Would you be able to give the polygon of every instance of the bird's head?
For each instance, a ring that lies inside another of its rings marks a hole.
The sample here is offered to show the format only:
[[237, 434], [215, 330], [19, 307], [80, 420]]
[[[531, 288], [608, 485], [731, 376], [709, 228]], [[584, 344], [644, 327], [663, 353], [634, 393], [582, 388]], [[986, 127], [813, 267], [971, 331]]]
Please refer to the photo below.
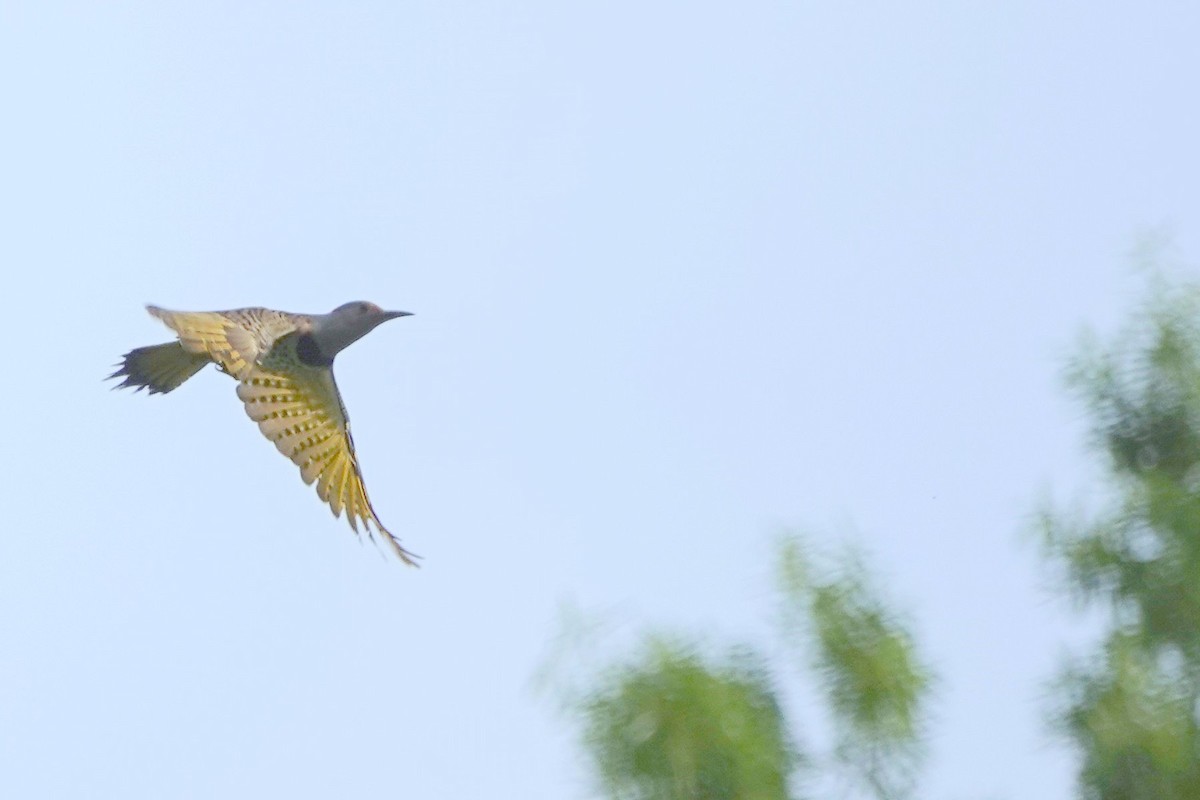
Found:
[[314, 318], [313, 335], [317, 340], [322, 352], [332, 357], [338, 352], [364, 336], [379, 325], [388, 320], [411, 315], [408, 311], [385, 311], [376, 304], [364, 301], [353, 301], [339, 306], [330, 313]]
[[368, 330], [387, 320], [411, 315], [411, 312], [399, 311], [385, 311], [375, 304], [367, 301], [352, 301], [338, 307], [328, 316], [335, 316], [349, 320], [356, 320], [364, 324], [369, 324]]

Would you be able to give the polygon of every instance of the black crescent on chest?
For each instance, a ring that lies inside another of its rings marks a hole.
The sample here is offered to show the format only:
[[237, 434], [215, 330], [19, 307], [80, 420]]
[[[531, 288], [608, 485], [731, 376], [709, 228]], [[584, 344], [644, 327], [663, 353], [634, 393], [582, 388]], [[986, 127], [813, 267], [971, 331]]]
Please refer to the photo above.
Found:
[[305, 333], [296, 337], [295, 354], [302, 365], [310, 367], [330, 367], [334, 359], [325, 355], [321, 350], [313, 334]]

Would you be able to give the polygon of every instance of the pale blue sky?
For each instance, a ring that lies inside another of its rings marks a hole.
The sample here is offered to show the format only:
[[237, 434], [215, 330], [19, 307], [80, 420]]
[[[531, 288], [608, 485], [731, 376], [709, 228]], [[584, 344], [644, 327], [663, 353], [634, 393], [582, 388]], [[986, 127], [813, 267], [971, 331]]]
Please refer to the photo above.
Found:
[[[828, 540], [855, 529], [911, 615], [943, 679], [923, 798], [1065, 798], [1073, 762], [1046, 736], [1041, 690], [1076, 627], [1039, 588], [1043, 577], [1020, 531], [1044, 488], [1070, 498], [1094, 476], [1077, 411], [1060, 390], [1058, 371], [1083, 323], [1112, 326], [1138, 296], [1126, 255], [1142, 232], [1167, 224], [1184, 256], [1200, 253], [1195, 93], [1200, 15], [1190, 3], [439, 3], [7, 3], [0, 7], [0, 255], [8, 304], [0, 594], [0, 794], [10, 797], [236, 797], [589, 798], [572, 731], [528, 690], [564, 599], [649, 624], [742, 639], [767, 635], [771, 596], [765, 579], [771, 536], [792, 525]], [[317, 313], [360, 297], [417, 314], [379, 329], [340, 357], [337, 370], [376, 510], [426, 565], [410, 571], [359, 545], [245, 418], [229, 380], [210, 371], [165, 398], [110, 392], [100, 379], [124, 350], [169, 338], [142, 303], [193, 310], [258, 305]]]

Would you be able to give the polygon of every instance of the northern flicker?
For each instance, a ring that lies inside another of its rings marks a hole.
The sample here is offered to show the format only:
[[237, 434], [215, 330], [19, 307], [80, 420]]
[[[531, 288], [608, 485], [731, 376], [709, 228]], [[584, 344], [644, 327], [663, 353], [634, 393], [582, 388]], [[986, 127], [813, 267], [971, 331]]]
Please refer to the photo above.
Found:
[[332, 365], [336, 354], [387, 320], [410, 315], [401, 311], [385, 311], [369, 302], [350, 302], [322, 315], [295, 314], [262, 308], [248, 308], [215, 312], [178, 312], [147, 305], [148, 312], [177, 333], [178, 341], [131, 350], [111, 378], [125, 378], [116, 388], [147, 389], [150, 394], [170, 392], [211, 362], [238, 382], [237, 393], [247, 413], [269, 440], [299, 467], [305, 484], [316, 484], [317, 493], [337, 517], [344, 509], [350, 525], [357, 534], [359, 521], [373, 540], [372, 525], [403, 562], [415, 566], [414, 558], [380, 522], [366, 494], [351, 435], [349, 421], [334, 379]]

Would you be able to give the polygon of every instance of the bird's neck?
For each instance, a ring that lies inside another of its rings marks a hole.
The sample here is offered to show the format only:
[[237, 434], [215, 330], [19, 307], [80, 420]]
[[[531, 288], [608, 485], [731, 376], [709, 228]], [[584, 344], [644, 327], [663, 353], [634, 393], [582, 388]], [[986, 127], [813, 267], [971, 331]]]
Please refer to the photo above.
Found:
[[338, 353], [368, 333], [375, 326], [365, 324], [362, 319], [334, 314], [313, 316], [310, 335], [322, 355], [330, 360]]

